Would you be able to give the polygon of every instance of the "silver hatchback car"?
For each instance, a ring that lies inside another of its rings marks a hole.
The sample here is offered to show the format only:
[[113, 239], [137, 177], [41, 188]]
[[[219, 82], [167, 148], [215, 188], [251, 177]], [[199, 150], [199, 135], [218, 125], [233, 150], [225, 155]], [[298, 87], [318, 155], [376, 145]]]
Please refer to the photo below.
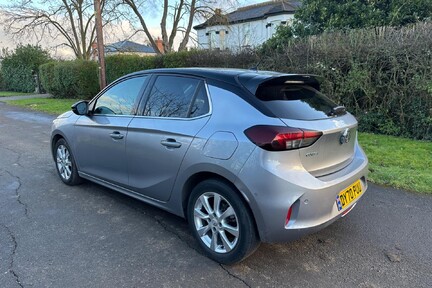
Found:
[[221, 263], [234, 263], [242, 260], [254, 252], [260, 242], [286, 242], [319, 230], [348, 213], [365, 193], [368, 161], [357, 141], [357, 120], [342, 107], [338, 106], [321, 93], [319, 83], [314, 76], [231, 69], [182, 68], [148, 70], [127, 75], [115, 81], [90, 101], [80, 101], [72, 106], [72, 111], [63, 114], [53, 121], [51, 143], [53, 156], [59, 176], [64, 183], [70, 185], [78, 184], [84, 178], [161, 208], [187, 219], [193, 234], [207, 256]]

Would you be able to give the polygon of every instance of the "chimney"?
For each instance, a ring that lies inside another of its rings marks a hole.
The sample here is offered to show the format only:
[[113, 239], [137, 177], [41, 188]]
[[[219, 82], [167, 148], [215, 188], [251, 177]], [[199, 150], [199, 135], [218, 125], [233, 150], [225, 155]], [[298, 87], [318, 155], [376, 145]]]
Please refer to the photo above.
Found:
[[155, 41], [156, 44], [158, 49], [161, 54], [164, 54], [163, 43], [163, 41], [158, 37]]

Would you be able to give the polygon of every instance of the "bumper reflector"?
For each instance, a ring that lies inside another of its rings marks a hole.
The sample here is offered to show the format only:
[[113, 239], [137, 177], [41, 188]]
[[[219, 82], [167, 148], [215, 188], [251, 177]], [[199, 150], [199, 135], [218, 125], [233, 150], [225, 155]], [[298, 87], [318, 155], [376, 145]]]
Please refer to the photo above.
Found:
[[290, 206], [288, 210], [285, 222], [285, 226], [287, 226], [287, 224], [288, 224], [291, 217], [292, 211], [292, 206]]

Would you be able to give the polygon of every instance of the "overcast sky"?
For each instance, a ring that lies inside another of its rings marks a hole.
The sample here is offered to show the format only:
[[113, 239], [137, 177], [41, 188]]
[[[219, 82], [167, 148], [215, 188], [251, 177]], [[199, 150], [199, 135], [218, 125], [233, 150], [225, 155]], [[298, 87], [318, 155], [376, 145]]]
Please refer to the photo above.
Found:
[[[27, 38], [19, 38], [13, 37], [5, 32], [3, 27], [0, 26], [0, 49], [5, 48], [13, 49], [15, 47], [19, 44], [38, 44], [49, 50], [53, 57], [67, 59], [73, 58], [74, 56], [72, 51], [70, 48], [60, 45], [65, 40], [59, 39], [47, 39], [42, 42], [38, 43], [33, 39]], [[133, 33], [133, 29], [126, 20], [115, 27], [104, 32], [105, 43], [111, 43], [123, 40], [129, 38]], [[160, 37], [160, 13], [154, 11], [158, 10], [156, 6], [153, 11], [147, 15], [146, 19], [148, 27], [152, 35], [156, 37]], [[238, 0], [234, 2], [239, 7], [261, 2], [265, 2], [265, 0]], [[138, 43], [145, 44], [146, 39], [145, 34], [141, 32], [133, 36], [130, 40]], [[0, 0], [0, 5], [11, 3], [11, 0]], [[153, 2], [155, 6], [162, 2], [162, 0], [157, 0]], [[178, 44], [181, 40], [178, 36], [175, 47], [177, 48]], [[190, 45], [192, 45], [192, 41], [190, 41]], [[194, 23], [195, 25], [200, 23]]]

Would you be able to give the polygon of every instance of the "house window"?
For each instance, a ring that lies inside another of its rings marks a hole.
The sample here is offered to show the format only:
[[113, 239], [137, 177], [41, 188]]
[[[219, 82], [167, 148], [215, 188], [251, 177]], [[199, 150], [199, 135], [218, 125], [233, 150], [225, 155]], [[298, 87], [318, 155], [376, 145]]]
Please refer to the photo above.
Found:
[[247, 23], [244, 28], [244, 36], [242, 45], [244, 48], [248, 48], [250, 46], [251, 38], [251, 30], [250, 23]]
[[219, 48], [221, 49], [225, 49], [226, 43], [226, 39], [225, 34], [226, 36], [226, 31], [224, 30], [220, 30], [222, 31], [217, 31], [217, 32], [219, 35]]
[[207, 32], [209, 33], [208, 38], [209, 47], [210, 49], [214, 49], [219, 47], [219, 40], [216, 33], [217, 31], [212, 30], [212, 31]]
[[279, 26], [281, 25], [281, 21], [277, 20], [278, 21], [273, 21], [267, 24], [266, 27], [268, 26], [267, 33], [268, 38], [271, 38], [274, 34], [276, 31], [278, 27]]

